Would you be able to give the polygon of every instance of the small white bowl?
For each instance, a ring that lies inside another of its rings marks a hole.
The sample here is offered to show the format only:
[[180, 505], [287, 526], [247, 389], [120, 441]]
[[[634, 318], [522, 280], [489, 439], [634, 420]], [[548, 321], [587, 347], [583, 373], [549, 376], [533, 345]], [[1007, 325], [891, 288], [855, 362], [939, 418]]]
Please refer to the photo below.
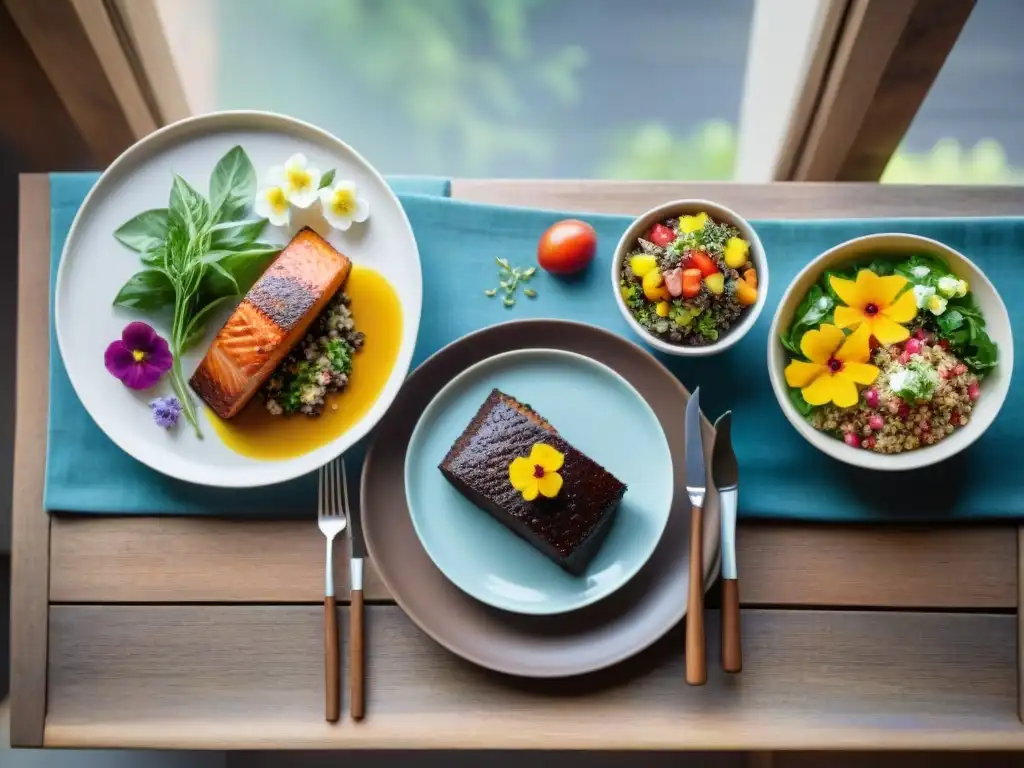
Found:
[[[863, 236], [844, 242], [818, 256], [798, 274], [781, 299], [770, 329], [768, 344], [768, 367], [773, 390], [786, 417], [799, 433], [815, 447], [830, 456], [851, 465], [874, 470], [910, 470], [932, 465], [951, 457], [963, 450], [979, 438], [995, 419], [1007, 396], [1013, 367], [1013, 345], [1010, 321], [1005, 306], [992, 284], [976, 265], [957, 251], [938, 241], [910, 234], [886, 233]], [[825, 270], [868, 261], [881, 257], [905, 258], [915, 253], [933, 255], [943, 259], [955, 275], [967, 281], [986, 322], [986, 329], [999, 351], [999, 363], [983, 380], [980, 397], [974, 406], [970, 421], [936, 444], [897, 454], [883, 454], [847, 445], [842, 441], [813, 428], [790, 401], [784, 371], [791, 357], [779, 340], [780, 329], [789, 327], [793, 314], [807, 292]]]
[[[711, 201], [696, 199], [686, 199], [669, 202], [652, 209], [638, 217], [625, 232], [616, 247], [611, 265], [611, 286], [618, 308], [632, 329], [650, 346], [671, 355], [697, 357], [714, 355], [727, 349], [737, 343], [754, 325], [764, 306], [768, 290], [768, 267], [762, 244], [756, 232], [746, 220], [731, 209]], [[620, 292], [620, 278], [623, 259], [634, 249], [637, 239], [654, 225], [668, 218], [696, 214], [703, 211], [717, 222], [727, 222], [737, 228], [740, 236], [750, 244], [749, 258], [756, 270], [758, 279], [758, 296], [756, 302], [741, 315], [740, 320], [712, 344], [700, 346], [684, 346], [666, 342], [650, 333], [634, 319]]]

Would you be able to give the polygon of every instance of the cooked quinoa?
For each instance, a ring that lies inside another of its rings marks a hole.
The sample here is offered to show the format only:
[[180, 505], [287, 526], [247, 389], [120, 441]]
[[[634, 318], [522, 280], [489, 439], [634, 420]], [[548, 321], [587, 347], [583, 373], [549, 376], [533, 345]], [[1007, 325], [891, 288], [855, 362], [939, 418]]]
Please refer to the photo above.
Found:
[[307, 334], [282, 361], [261, 390], [267, 410], [274, 416], [300, 413], [310, 417], [320, 416], [325, 409], [327, 394], [342, 392], [348, 384], [352, 369], [353, 356], [364, 345], [364, 334], [356, 330], [348, 295], [339, 291], [311, 326]]
[[[863, 390], [858, 405], [853, 408], [840, 408], [830, 404], [815, 409], [809, 420], [815, 428], [832, 433], [852, 446], [887, 454], [898, 453], [937, 443], [968, 423], [980, 391], [978, 378], [953, 354], [941, 344], [926, 335], [923, 340], [916, 337], [908, 352], [907, 343], [874, 349], [871, 362], [882, 371], [873, 385]], [[927, 397], [910, 403], [895, 393], [903, 390], [908, 370], [913, 372]]]
[[[668, 218], [653, 226], [646, 234], [659, 239], [662, 245], [640, 236], [636, 248], [623, 259], [620, 277], [620, 288], [624, 301], [637, 322], [654, 336], [671, 343], [686, 346], [702, 346], [714, 343], [732, 327], [757, 297], [757, 273], [749, 257], [749, 243], [740, 239], [738, 230], [729, 224], [717, 222], [705, 215]], [[697, 219], [703, 216], [703, 225], [692, 231], [684, 231], [680, 219]], [[644, 275], [633, 270], [638, 256], [653, 256], [653, 262], [641, 260], [645, 267]], [[704, 267], [694, 280], [683, 282], [684, 271], [695, 272], [699, 264]], [[657, 285], [650, 287], [644, 278], [654, 274]]]

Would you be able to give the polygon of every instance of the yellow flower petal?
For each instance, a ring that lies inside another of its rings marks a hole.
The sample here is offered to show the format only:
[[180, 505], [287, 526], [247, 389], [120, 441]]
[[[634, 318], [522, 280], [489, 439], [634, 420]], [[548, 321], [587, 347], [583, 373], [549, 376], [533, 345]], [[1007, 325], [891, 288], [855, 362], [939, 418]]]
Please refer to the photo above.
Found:
[[856, 383], [863, 385], [870, 385], [876, 380], [880, 372], [878, 368], [872, 364], [856, 362], [846, 362], [844, 365], [840, 375], [846, 375]]
[[908, 283], [907, 279], [899, 275], [879, 276], [872, 272], [865, 273], [875, 276], [873, 280], [869, 279], [873, 286], [868, 293], [869, 298], [880, 308], [889, 307], [900, 292]]
[[793, 360], [787, 366], [784, 373], [787, 384], [791, 387], [801, 388], [807, 386], [816, 378], [820, 375], [826, 372], [826, 368], [819, 364], [806, 362], [798, 360]]
[[854, 380], [848, 375], [845, 370], [838, 373], [831, 377], [832, 401], [837, 407], [846, 408], [856, 405], [859, 399], [858, 391]]
[[879, 342], [884, 345], [894, 344], [906, 340], [910, 335], [909, 330], [891, 319], [883, 315], [877, 315], [870, 320], [871, 332]]
[[839, 348], [835, 353], [835, 358], [841, 361], [846, 362], [864, 363], [868, 361], [870, 357], [869, 332], [863, 332], [859, 329], [847, 337]]
[[523, 457], [518, 457], [513, 460], [509, 466], [509, 478], [511, 483], [516, 490], [523, 491], [534, 479], [534, 464], [530, 460]]
[[839, 328], [830, 324], [822, 324], [819, 329], [807, 331], [801, 339], [800, 346], [802, 353], [811, 361], [822, 365], [826, 364], [843, 341], [845, 336]]
[[833, 397], [833, 382], [835, 377], [827, 373], [820, 376], [809, 385], [800, 390], [805, 401], [812, 406], [817, 406], [826, 404], [832, 401]]
[[549, 445], [542, 443], [537, 443], [531, 448], [530, 460], [533, 464], [541, 466], [545, 472], [557, 472], [562, 466], [564, 462], [564, 455]]
[[537, 498], [539, 491], [539, 485], [536, 478], [532, 478], [532, 482], [526, 487], [522, 489], [522, 494], [525, 501], [532, 501]]
[[840, 328], [848, 328], [856, 326], [865, 319], [865, 315], [861, 309], [847, 306], [836, 306], [834, 313], [834, 320], [836, 325]]
[[908, 291], [903, 294], [893, 303], [888, 305], [880, 311], [882, 315], [897, 323], [905, 323], [909, 322], [916, 316], [918, 308], [913, 291]]
[[544, 476], [538, 479], [537, 486], [540, 493], [547, 498], [553, 498], [557, 496], [562, 486], [563, 480], [561, 475], [557, 472], [546, 472]]
[[860, 286], [853, 281], [833, 276], [830, 276], [830, 284], [832, 288], [843, 302], [850, 307], [862, 308], [867, 302], [862, 300], [863, 298]]

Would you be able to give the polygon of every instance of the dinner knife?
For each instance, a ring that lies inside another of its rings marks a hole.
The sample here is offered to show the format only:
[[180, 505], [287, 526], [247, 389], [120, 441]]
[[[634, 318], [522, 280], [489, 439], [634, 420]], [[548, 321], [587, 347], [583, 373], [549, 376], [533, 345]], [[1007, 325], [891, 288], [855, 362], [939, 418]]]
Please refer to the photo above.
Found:
[[364, 627], [363, 568], [366, 548], [361, 521], [361, 496], [357, 489], [354, 495], [355, 504], [349, 505], [347, 477], [344, 488], [346, 505], [349, 510], [350, 523], [348, 527], [350, 548], [350, 609], [349, 632], [350, 667], [349, 671], [350, 689], [350, 707], [351, 717], [355, 720], [360, 720], [365, 716], [364, 678]]
[[689, 575], [689, 592], [686, 623], [686, 682], [691, 685], [704, 685], [707, 675], [704, 619], [703, 615], [704, 597], [702, 537], [702, 523], [703, 509], [706, 493], [706, 481], [698, 387], [693, 393], [687, 405], [685, 424], [685, 449], [686, 489], [692, 506]]
[[736, 534], [738, 490], [738, 466], [731, 442], [731, 411], [726, 411], [715, 423], [716, 436], [712, 456], [712, 477], [719, 494], [721, 521], [722, 589], [721, 663], [725, 672], [740, 672], [742, 667], [738, 581], [735, 538]]

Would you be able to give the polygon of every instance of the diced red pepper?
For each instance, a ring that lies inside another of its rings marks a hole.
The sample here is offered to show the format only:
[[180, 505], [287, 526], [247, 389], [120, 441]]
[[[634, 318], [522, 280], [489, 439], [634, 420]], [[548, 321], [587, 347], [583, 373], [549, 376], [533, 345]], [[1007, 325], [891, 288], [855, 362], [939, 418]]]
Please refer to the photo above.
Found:
[[648, 240], [658, 246], [665, 247], [674, 242], [676, 236], [672, 229], [663, 224], [659, 223], [653, 226], [648, 236]]
[[691, 298], [695, 296], [700, 292], [703, 275], [699, 269], [692, 268], [683, 270], [682, 275], [682, 295], [686, 298]]
[[682, 295], [683, 291], [683, 270], [678, 267], [663, 273], [663, 277], [664, 283], [671, 296], [678, 297]]
[[712, 259], [706, 252], [700, 251], [691, 251], [689, 256], [688, 265], [699, 270], [702, 276], [707, 276], [720, 271]]

